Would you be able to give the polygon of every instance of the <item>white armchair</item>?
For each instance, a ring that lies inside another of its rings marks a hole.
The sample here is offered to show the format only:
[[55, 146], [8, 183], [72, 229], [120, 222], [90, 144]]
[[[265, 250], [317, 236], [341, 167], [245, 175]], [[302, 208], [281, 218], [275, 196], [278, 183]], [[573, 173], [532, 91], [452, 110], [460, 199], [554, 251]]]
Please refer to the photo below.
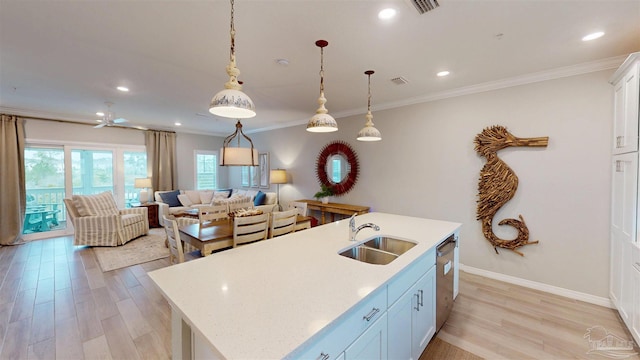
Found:
[[146, 207], [142, 207], [127, 209], [117, 209], [113, 195], [109, 192], [104, 192], [96, 195], [74, 195], [72, 199], [64, 199], [65, 206], [75, 230], [74, 239], [74, 245], [105, 246], [115, 246], [122, 245], [131, 240], [140, 236], [148, 234], [149, 226]]

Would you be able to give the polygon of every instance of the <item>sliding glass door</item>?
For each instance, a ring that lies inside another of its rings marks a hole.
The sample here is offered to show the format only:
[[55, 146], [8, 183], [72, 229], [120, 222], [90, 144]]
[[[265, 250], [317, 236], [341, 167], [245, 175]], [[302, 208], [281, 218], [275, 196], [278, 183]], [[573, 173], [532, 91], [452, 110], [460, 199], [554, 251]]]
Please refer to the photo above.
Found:
[[31, 147], [25, 149], [24, 157], [25, 163], [26, 210], [22, 233], [26, 234], [62, 230], [66, 228], [66, 214], [64, 210], [63, 200], [65, 196], [65, 174], [64, 151], [63, 147]]
[[134, 178], [147, 177], [146, 164], [146, 152], [143, 146], [126, 147], [112, 146], [108, 147], [98, 146], [50, 145], [28, 144], [25, 150], [25, 168], [27, 203], [23, 233], [24, 238], [28, 240], [70, 234], [72, 231], [71, 224], [67, 223], [67, 216], [63, 201], [65, 197], [69, 198], [74, 194], [95, 194], [105, 191], [109, 191], [114, 194], [118, 208], [130, 207], [138, 201], [139, 190], [134, 188]]

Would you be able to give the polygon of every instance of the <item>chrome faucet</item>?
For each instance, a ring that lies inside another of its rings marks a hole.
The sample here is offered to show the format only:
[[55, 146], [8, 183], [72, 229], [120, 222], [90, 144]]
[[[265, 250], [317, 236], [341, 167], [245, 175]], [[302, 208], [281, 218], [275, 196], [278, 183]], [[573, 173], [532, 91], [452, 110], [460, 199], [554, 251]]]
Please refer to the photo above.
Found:
[[356, 228], [355, 223], [355, 218], [357, 214], [355, 212], [351, 217], [349, 221], [349, 240], [351, 241], [355, 241], [355, 238], [358, 232], [365, 228], [372, 228], [376, 231], [380, 231], [380, 227], [378, 225], [371, 223], [366, 223], [361, 225]]

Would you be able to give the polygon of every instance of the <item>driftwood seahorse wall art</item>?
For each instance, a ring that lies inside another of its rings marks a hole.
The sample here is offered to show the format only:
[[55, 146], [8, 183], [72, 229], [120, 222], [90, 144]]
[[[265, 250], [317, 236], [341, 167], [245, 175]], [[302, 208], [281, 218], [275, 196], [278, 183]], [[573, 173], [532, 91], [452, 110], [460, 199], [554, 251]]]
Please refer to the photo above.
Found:
[[478, 187], [477, 218], [482, 224], [482, 230], [485, 237], [493, 246], [497, 254], [498, 247], [511, 250], [524, 257], [524, 254], [516, 249], [525, 245], [538, 243], [538, 241], [529, 241], [529, 231], [522, 216], [520, 214], [518, 219], [505, 219], [499, 222], [499, 225], [509, 225], [514, 227], [518, 232], [517, 238], [510, 240], [500, 239], [493, 231], [492, 226], [493, 218], [501, 207], [514, 197], [518, 184], [518, 178], [511, 168], [497, 156], [497, 152], [508, 147], [547, 147], [549, 137], [523, 138], [514, 137], [504, 126], [492, 126], [485, 129], [475, 137], [475, 151], [480, 155], [486, 158], [486, 163], [481, 170]]

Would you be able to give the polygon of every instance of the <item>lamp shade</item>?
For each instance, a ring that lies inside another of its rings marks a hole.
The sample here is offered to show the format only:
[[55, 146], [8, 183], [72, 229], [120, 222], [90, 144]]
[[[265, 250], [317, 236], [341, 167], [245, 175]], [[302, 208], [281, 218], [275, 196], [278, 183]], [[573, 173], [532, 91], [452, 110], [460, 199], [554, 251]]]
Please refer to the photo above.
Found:
[[220, 149], [220, 166], [258, 166], [258, 151], [252, 148], [234, 147], [224, 147]]
[[252, 101], [244, 92], [234, 89], [224, 89], [216, 94], [211, 101], [209, 111], [215, 115], [227, 118], [234, 118], [241, 119], [255, 117], [256, 115], [254, 103]]
[[287, 174], [285, 170], [283, 169], [275, 169], [270, 171], [270, 182], [273, 184], [283, 184], [287, 183]]
[[134, 183], [134, 188], [150, 188], [152, 187], [151, 178], [135, 178]]

